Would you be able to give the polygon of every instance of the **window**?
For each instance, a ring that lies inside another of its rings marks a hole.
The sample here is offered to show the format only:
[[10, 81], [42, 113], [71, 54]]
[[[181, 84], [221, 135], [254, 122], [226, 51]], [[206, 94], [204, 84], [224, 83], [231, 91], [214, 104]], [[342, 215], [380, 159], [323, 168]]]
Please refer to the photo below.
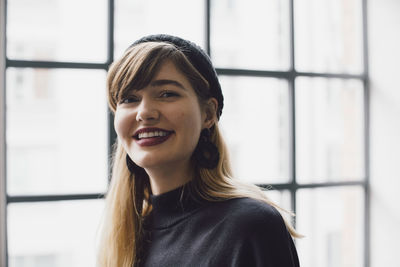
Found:
[[[95, 238], [104, 202], [102, 198], [107, 187], [109, 145], [105, 79], [107, 67], [107, 18], [108, 1], [73, 1], [59, 0], [55, 1], [41, 0], [33, 2], [24, 0], [8, 0], [6, 4], [7, 19], [6, 38], [7, 42], [5, 75], [6, 81], [5, 105], [6, 133], [7, 229], [8, 267], [35, 266], [95, 266]], [[96, 6], [96, 10], [89, 11], [91, 6]], [[90, 11], [90, 20], [86, 19]]]
[[53, 1], [4, 0], [6, 17], [5, 115], [6, 159], [7, 263], [9, 267], [38, 266], [94, 266], [95, 236], [103, 205], [103, 197], [107, 187], [111, 146], [116, 137], [113, 127], [113, 119], [107, 109], [105, 85], [105, 77], [109, 64], [135, 40], [150, 33], [168, 33], [195, 41], [209, 53], [219, 75], [225, 99], [221, 127], [228, 144], [236, 177], [268, 189], [265, 193], [285, 208], [296, 212], [296, 227], [306, 237], [297, 241], [301, 264], [305, 266], [368, 266], [369, 232], [368, 111], [368, 73], [365, 28], [365, 1], [259, 0], [197, 0], [147, 1], [117, 0]]
[[368, 266], [369, 229], [368, 161], [368, 83], [365, 33], [365, 2], [358, 0], [340, 2], [331, 0], [317, 1], [306, 0], [266, 1], [224, 1], [208, 1], [210, 6], [209, 39], [210, 54], [220, 76], [226, 104], [221, 121], [232, 156], [233, 165], [237, 176], [264, 187], [277, 189], [266, 193], [285, 208], [296, 211], [296, 229], [307, 237], [296, 241], [301, 264], [305, 266]]

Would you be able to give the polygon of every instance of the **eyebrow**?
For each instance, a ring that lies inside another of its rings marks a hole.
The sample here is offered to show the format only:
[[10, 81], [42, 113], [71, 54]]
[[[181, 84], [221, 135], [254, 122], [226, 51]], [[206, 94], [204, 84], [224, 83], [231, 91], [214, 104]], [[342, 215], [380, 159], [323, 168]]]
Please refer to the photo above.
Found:
[[158, 80], [155, 80], [150, 83], [150, 85], [155, 87], [157, 86], [170, 85], [174, 85], [183, 89], [186, 90], [186, 88], [180, 83], [178, 81], [166, 79], [162, 79]]

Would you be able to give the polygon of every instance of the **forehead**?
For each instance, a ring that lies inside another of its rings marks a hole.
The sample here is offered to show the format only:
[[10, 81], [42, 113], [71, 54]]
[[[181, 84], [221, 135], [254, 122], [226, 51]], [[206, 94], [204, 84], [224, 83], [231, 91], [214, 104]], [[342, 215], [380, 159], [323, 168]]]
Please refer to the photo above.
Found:
[[164, 80], [168, 80], [175, 81], [182, 85], [184, 90], [185, 89], [193, 89], [188, 79], [175, 65], [171, 60], [167, 60], [161, 64], [159, 69], [152, 79], [151, 84], [154, 84], [154, 81]]

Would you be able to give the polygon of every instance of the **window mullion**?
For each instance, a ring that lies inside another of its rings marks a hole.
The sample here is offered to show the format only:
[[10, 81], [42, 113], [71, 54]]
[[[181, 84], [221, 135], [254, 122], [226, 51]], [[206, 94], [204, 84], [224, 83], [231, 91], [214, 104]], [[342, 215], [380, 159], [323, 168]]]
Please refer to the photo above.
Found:
[[364, 239], [364, 267], [370, 267], [370, 250], [371, 246], [370, 241], [370, 229], [371, 225], [370, 222], [371, 218], [370, 183], [370, 115], [370, 94], [369, 73], [368, 28], [368, 19], [367, 0], [362, 0], [362, 26], [363, 24], [362, 33], [363, 37], [362, 41], [363, 45], [363, 54], [364, 76], [364, 134], [364, 149], [365, 183], [364, 206]]
[[6, 190], [6, 141], [5, 134], [6, 136], [5, 125], [6, 124], [5, 107], [6, 96], [5, 89], [5, 80], [6, 44], [5, 40], [6, 25], [6, 0], [0, 0], [0, 12], [1, 10], [0, 19], [0, 266], [8, 266], [7, 253], [7, 209], [6, 205], [7, 201]]

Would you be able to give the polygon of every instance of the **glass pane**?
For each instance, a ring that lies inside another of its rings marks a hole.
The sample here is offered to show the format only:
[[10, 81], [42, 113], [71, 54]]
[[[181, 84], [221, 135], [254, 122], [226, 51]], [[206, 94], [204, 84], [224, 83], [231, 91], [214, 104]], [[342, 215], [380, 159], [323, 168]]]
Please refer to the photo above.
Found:
[[104, 192], [106, 188], [108, 167], [107, 166], [107, 111], [105, 81], [105, 71], [95, 70], [72, 70], [56, 69], [58, 70], [19, 68], [8, 68], [7, 73], [7, 100], [6, 104], [7, 132], [7, 189], [9, 194], [47, 194]]
[[348, 80], [317, 78], [298, 78], [296, 82], [296, 145], [297, 173], [299, 182], [321, 182], [351, 180], [358, 180], [364, 177], [364, 131], [363, 87], [361, 81], [355, 80]]
[[146, 1], [134, 0], [115, 0], [115, 51], [116, 57], [119, 57], [128, 46], [138, 39], [146, 35], [163, 33], [168, 34], [175, 35], [194, 42], [200, 46], [204, 46], [205, 42], [205, 0], [193, 0], [189, 1], [183, 0], [171, 0], [167, 1], [161, 0], [150, 0]]
[[211, 1], [211, 54], [213, 61], [216, 66], [221, 68], [264, 69], [269, 69], [280, 70], [289, 68], [289, 9], [287, 0], [276, 0], [270, 1], [260, 0], [250, 1], [240, 0], [236, 1], [226, 0], [219, 0], [217, 1]]
[[224, 96], [224, 109], [221, 118], [221, 125], [230, 153], [234, 175], [246, 181], [256, 183], [282, 183], [289, 181], [289, 160], [288, 113], [289, 109], [288, 104], [288, 85], [286, 81], [272, 78], [262, 78], [234, 77], [222, 76], [220, 80]]
[[107, 53], [107, 1], [89, 0], [82, 1], [78, 0], [7, 0], [8, 9], [7, 18], [7, 56], [12, 59], [61, 61], [96, 62], [105, 62]]
[[361, 267], [363, 260], [363, 230], [364, 226], [363, 219], [363, 191], [361, 187], [344, 187], [340, 188], [303, 189], [298, 191], [297, 196], [297, 230], [306, 237], [297, 240], [297, 246], [300, 259], [302, 266], [315, 267], [338, 267], [342, 266]]
[[72, 201], [37, 203], [8, 204], [8, 241], [9, 267], [80, 267], [95, 266], [96, 240], [97, 235], [104, 204], [102, 200], [86, 200], [82, 201]]
[[363, 69], [362, 65], [363, 61], [362, 57], [363, 53], [362, 38], [362, 12], [360, 0], [348, 0], [344, 1], [328, 0], [317, 1], [313, 0], [295, 0], [295, 42], [296, 68], [301, 71], [331, 72], [360, 73]]

